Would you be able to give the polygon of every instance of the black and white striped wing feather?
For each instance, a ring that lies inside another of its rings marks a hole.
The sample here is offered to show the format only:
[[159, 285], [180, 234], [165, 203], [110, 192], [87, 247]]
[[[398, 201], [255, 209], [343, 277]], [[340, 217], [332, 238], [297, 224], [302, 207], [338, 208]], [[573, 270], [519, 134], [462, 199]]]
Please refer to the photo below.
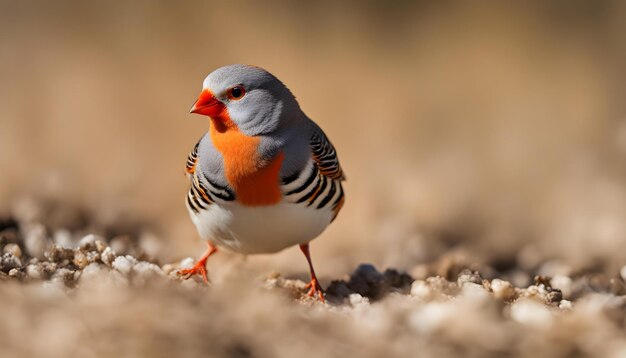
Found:
[[311, 150], [311, 157], [303, 169], [293, 175], [283, 179], [282, 188], [284, 197], [290, 202], [315, 208], [319, 210], [326, 209], [331, 209], [333, 213], [333, 220], [341, 209], [344, 203], [345, 199], [342, 183], [345, 179], [344, 175], [339, 162], [335, 148], [320, 129], [316, 127], [316, 129], [311, 136], [309, 142], [309, 146]]

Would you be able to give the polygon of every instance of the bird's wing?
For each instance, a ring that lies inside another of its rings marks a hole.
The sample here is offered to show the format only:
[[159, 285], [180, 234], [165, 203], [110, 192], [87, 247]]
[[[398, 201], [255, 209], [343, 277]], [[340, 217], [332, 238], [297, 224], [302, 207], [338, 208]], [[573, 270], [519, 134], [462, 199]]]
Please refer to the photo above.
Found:
[[309, 139], [310, 158], [308, 163], [299, 171], [290, 176], [283, 179], [282, 186], [285, 198], [292, 203], [301, 204], [318, 209], [329, 208], [333, 210], [333, 221], [345, 202], [342, 181], [346, 180], [339, 162], [337, 154], [335, 149], [324, 133], [318, 126], [313, 124]]
[[195, 172], [196, 165], [198, 156], [198, 146], [199, 148], [200, 141], [198, 141], [191, 152], [189, 154], [187, 158], [186, 166], [185, 171], [187, 173], [188, 177], [191, 177]]
[[320, 173], [329, 178], [335, 180], [344, 181], [345, 177], [339, 162], [335, 148], [320, 128], [315, 126], [310, 139], [309, 144], [312, 152], [312, 156]]

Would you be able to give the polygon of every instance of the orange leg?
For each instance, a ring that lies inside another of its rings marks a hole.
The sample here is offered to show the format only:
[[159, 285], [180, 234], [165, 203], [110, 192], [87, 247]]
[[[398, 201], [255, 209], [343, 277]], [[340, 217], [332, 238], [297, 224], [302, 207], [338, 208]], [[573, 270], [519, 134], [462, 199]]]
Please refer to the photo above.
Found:
[[207, 242], [208, 246], [207, 250], [201, 258], [197, 262], [192, 268], [179, 270], [177, 273], [179, 276], [183, 276], [184, 279], [187, 279], [196, 274], [201, 274], [205, 283], [209, 283], [206, 267], [206, 262], [209, 257], [213, 254], [218, 251], [217, 247], [212, 244], [211, 242]]
[[308, 296], [313, 297], [317, 293], [321, 302], [325, 303], [324, 293], [322, 288], [317, 279], [312, 263], [309, 250], [309, 243], [305, 244], [301, 244], [300, 248], [307, 260], [309, 265], [311, 280], [305, 287], [305, 289], [308, 289]]

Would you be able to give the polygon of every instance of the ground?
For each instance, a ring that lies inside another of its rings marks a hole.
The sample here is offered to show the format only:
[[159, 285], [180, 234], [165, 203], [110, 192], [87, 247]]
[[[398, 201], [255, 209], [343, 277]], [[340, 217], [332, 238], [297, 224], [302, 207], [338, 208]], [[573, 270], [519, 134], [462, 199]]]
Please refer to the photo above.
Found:
[[145, 236], [119, 235], [110, 237], [67, 230], [50, 235], [49, 223], [7, 216], [0, 224], [0, 305], [5, 308], [0, 311], [0, 349], [3, 356], [54, 356], [73, 357], [144, 356], [289, 357], [324, 356], [359, 356], [363, 357], [398, 356], [474, 357], [509, 356], [558, 357], [585, 356], [620, 357], [626, 355], [626, 335], [624, 328], [626, 309], [625, 269], [614, 273], [593, 269], [575, 272], [550, 260], [532, 270], [516, 267], [501, 269], [470, 261], [461, 253], [451, 250], [431, 263], [418, 262], [406, 272], [361, 263], [349, 277], [338, 277], [326, 287], [327, 304], [305, 296], [305, 282], [276, 272], [256, 272], [241, 264], [207, 286], [198, 277], [182, 281], [176, 274], [177, 269], [193, 265], [193, 258], [167, 263], [151, 254], [159, 241]]

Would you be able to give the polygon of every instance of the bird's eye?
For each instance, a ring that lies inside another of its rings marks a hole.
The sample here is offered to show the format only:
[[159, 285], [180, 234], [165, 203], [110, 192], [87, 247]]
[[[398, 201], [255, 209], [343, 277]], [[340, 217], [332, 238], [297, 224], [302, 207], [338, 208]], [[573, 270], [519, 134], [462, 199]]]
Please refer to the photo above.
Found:
[[228, 89], [227, 94], [228, 98], [232, 100], [237, 100], [241, 99], [244, 95], [245, 91], [244, 87], [239, 85]]

